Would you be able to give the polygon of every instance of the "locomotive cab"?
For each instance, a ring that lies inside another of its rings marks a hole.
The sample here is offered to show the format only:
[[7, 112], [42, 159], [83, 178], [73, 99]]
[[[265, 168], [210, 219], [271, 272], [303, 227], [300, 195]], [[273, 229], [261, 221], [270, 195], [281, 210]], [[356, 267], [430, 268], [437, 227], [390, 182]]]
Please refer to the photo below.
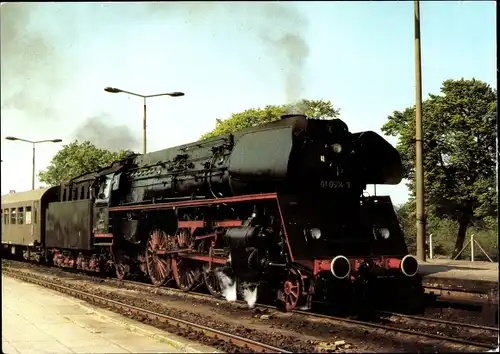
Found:
[[109, 229], [109, 208], [111, 200], [111, 194], [113, 178], [113, 174], [109, 174], [104, 176], [100, 176], [99, 185], [96, 196], [95, 200], [94, 213], [94, 234], [108, 234], [110, 230]]

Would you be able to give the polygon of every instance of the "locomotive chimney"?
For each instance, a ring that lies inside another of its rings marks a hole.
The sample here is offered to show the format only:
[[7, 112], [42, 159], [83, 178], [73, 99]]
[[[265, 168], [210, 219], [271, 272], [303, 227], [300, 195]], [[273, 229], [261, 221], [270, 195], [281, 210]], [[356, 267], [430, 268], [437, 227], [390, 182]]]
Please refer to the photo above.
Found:
[[299, 118], [301, 117], [306, 118], [308, 117], [304, 114], [293, 113], [291, 114], [287, 114], [281, 115], [281, 118], [282, 120], [292, 118]]

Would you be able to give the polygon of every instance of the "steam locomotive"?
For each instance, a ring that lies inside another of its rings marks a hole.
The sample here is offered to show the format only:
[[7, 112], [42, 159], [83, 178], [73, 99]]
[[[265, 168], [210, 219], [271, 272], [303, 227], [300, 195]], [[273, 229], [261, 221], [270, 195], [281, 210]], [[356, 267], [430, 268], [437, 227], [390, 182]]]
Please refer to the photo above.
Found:
[[[58, 266], [101, 272], [113, 271], [120, 280], [130, 273], [147, 275], [155, 286], [161, 286], [171, 279], [184, 291], [189, 291], [202, 282], [213, 296], [221, 296], [223, 289], [222, 278], [227, 277], [238, 284], [247, 284], [275, 294], [277, 302], [283, 309], [310, 308], [314, 298], [339, 300], [352, 297], [352, 291], [364, 293], [369, 285], [387, 281], [397, 285], [393, 289], [416, 289], [418, 264], [408, 251], [389, 196], [365, 196], [363, 192], [367, 184], [399, 184], [404, 174], [399, 152], [379, 135], [370, 131], [352, 133], [341, 119], [328, 120], [308, 119], [303, 115], [286, 115], [280, 120], [234, 133], [141, 155], [132, 155], [99, 171], [89, 173], [38, 193], [36, 203], [40, 214], [38, 229], [31, 237], [14, 237], [16, 225], [11, 225], [12, 215], [4, 217], [2, 244], [27, 258], [45, 261]], [[2, 213], [12, 212], [10, 196], [3, 196]]]

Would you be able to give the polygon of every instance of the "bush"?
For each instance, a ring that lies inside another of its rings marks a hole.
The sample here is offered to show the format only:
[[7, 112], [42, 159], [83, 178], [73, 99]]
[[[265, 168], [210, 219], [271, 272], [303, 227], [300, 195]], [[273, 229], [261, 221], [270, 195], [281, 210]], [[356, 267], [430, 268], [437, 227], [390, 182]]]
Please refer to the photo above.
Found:
[[[458, 223], [450, 219], [442, 219], [429, 214], [427, 217], [427, 234], [428, 238], [432, 233], [433, 249], [433, 258], [450, 258], [454, 248], [458, 230]], [[493, 261], [498, 261], [498, 219], [494, 218], [487, 218], [481, 222], [469, 227], [464, 245], [467, 246], [460, 255], [458, 259], [463, 259], [470, 260], [470, 245], [467, 244], [473, 234], [474, 238]], [[395, 208], [407, 245], [410, 254], [416, 254], [416, 219], [414, 209], [414, 205], [411, 201]], [[481, 260], [488, 261], [482, 250], [475, 243], [474, 248], [475, 260], [479, 261]]]
[[[441, 256], [450, 257], [454, 248], [455, 244], [458, 227], [458, 222], [447, 219], [433, 219], [428, 226], [428, 235], [432, 234], [433, 246], [433, 255], [437, 258]], [[470, 240], [470, 236], [473, 235], [476, 242], [480, 245], [493, 261], [498, 261], [498, 238], [497, 225], [496, 223], [488, 228], [469, 227], [464, 244], [465, 249], [463, 250], [458, 259], [462, 259], [469, 260], [471, 255], [471, 249], [470, 244], [466, 245]], [[489, 260], [475, 243], [474, 246], [475, 260]]]

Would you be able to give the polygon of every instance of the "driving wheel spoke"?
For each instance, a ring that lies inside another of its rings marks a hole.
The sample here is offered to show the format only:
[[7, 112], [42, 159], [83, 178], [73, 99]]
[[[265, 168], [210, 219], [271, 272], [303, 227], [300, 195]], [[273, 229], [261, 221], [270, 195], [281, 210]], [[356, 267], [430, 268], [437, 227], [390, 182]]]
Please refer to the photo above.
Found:
[[301, 292], [302, 290], [303, 284], [301, 276], [296, 270], [290, 269], [284, 282], [282, 291], [282, 298], [284, 302], [284, 306], [286, 311], [290, 311], [296, 308], [302, 296]]
[[222, 291], [220, 281], [217, 275], [218, 267], [216, 267], [212, 266], [212, 269], [208, 270], [208, 265], [204, 265], [203, 270], [203, 280], [205, 284], [205, 286], [212, 296], [217, 297], [222, 297]]
[[116, 276], [118, 280], [122, 280], [124, 279], [126, 274], [125, 267], [123, 263], [120, 262], [115, 264], [115, 270]]
[[187, 292], [193, 289], [197, 282], [194, 266], [196, 266], [191, 262], [189, 262], [184, 259], [177, 259], [176, 262], [177, 271], [173, 273], [176, 281], [177, 286], [182, 290]]
[[148, 241], [148, 246], [146, 252], [146, 258], [147, 268], [152, 284], [156, 286], [160, 286], [164, 284], [171, 272], [171, 262], [170, 257], [158, 254], [158, 251], [164, 251], [166, 248], [168, 234], [161, 230], [156, 228], [151, 231]]

